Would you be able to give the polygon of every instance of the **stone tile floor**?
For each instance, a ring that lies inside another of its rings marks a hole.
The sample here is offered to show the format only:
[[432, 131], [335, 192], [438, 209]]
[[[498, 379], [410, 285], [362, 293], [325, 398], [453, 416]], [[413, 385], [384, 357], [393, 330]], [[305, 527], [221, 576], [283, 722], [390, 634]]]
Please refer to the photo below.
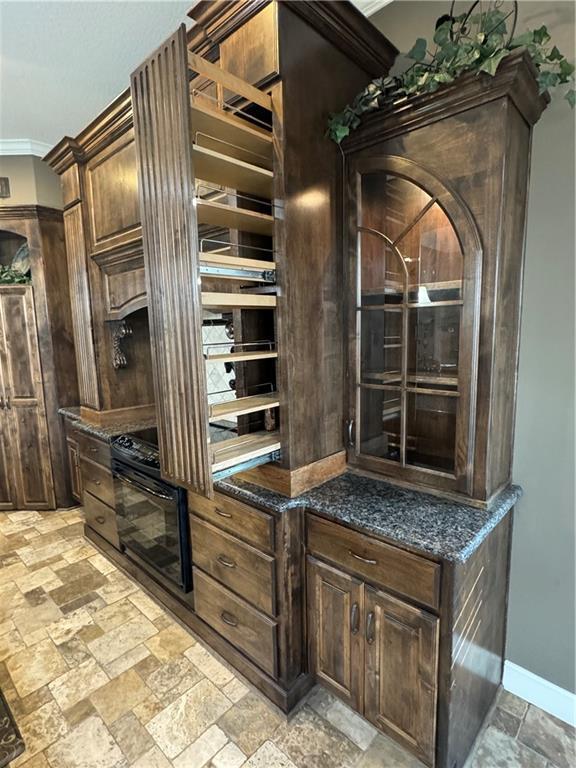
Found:
[[[29, 768], [257, 768], [415, 768], [421, 764], [320, 687], [315, 689], [289, 720], [240, 679], [132, 581], [104, 557], [83, 536], [81, 509], [47, 513], [29, 512], [0, 513], [0, 682], [27, 743], [27, 751], [11, 765]], [[566, 768], [574, 767], [574, 732], [566, 725], [508, 693], [502, 692], [489, 724], [481, 736], [468, 765], [472, 768]]]

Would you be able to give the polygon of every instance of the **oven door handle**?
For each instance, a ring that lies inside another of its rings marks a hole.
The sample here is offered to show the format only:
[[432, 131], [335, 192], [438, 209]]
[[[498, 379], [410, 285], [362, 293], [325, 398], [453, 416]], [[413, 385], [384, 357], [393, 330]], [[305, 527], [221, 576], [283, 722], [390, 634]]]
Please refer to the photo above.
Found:
[[169, 496], [164, 494], [159, 493], [155, 491], [150, 488], [143, 486], [136, 482], [127, 478], [126, 476], [117, 474], [116, 476], [120, 481], [125, 483], [136, 488], [140, 491], [144, 493], [149, 494], [162, 499], [170, 501], [173, 500], [173, 496]]

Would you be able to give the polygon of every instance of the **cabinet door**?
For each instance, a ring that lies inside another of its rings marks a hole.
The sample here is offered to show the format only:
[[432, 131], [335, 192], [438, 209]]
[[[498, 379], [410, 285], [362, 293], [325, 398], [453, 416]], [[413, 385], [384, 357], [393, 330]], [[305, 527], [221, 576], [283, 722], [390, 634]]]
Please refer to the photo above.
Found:
[[363, 586], [361, 582], [341, 571], [309, 557], [307, 561], [309, 664], [310, 670], [318, 680], [354, 708], [362, 712], [362, 698], [364, 659], [364, 639], [362, 631], [363, 599]]
[[411, 162], [394, 156], [360, 160], [353, 168], [351, 184], [354, 203], [350, 212], [350, 357], [351, 367], [350, 416], [356, 426], [351, 461], [369, 469], [460, 492], [471, 492], [474, 400], [477, 363], [479, 279], [481, 266], [481, 245], [473, 220], [463, 203], [433, 176]]
[[436, 721], [438, 634], [439, 620], [434, 616], [395, 599], [384, 593], [365, 586], [365, 613], [366, 661], [364, 715], [378, 727], [403, 744], [429, 765], [434, 759]]
[[5, 408], [7, 393], [6, 389], [5, 374], [7, 367], [7, 355], [5, 331], [2, 321], [1, 303], [0, 305], [0, 510], [7, 510], [15, 508], [16, 493], [15, 488], [14, 461], [10, 455], [11, 433], [9, 419], [9, 411]]
[[5, 354], [3, 358], [3, 378], [6, 401], [3, 413], [11, 448], [11, 457], [14, 467], [17, 508], [45, 509], [54, 507], [54, 495], [40, 361], [32, 289], [31, 285], [0, 288], [0, 322], [5, 340]]

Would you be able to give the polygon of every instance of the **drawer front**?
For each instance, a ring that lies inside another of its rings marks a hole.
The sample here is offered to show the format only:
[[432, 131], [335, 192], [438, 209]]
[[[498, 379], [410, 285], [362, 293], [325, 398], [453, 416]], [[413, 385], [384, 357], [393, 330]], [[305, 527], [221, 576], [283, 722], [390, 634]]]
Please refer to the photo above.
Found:
[[257, 550], [251, 546], [203, 521], [191, 515], [192, 553], [193, 562], [214, 578], [241, 596], [253, 605], [270, 615], [275, 615], [275, 565], [274, 558]]
[[115, 500], [113, 478], [111, 471], [108, 469], [83, 456], [81, 457], [81, 471], [82, 485], [83, 489], [99, 499], [106, 504], [115, 508]]
[[115, 510], [105, 504], [88, 492], [84, 491], [83, 498], [84, 509], [86, 524], [115, 547], [119, 549], [120, 545], [118, 535]]
[[198, 616], [271, 676], [277, 678], [277, 627], [276, 623], [256, 610], [224, 587], [196, 568], [193, 568], [195, 610]]
[[269, 552], [274, 552], [274, 518], [270, 515], [252, 507], [224, 494], [216, 493], [214, 499], [209, 499], [189, 493], [188, 498], [190, 511], [201, 516], [206, 520], [250, 543], [259, 548]]
[[439, 605], [440, 565], [339, 525], [312, 515], [307, 515], [307, 530], [308, 552], [339, 565], [348, 571], [360, 575], [370, 582], [427, 606], [437, 609]]
[[86, 457], [95, 462], [109, 468], [111, 467], [111, 449], [109, 443], [98, 439], [86, 433], [78, 430], [78, 442], [81, 457]]

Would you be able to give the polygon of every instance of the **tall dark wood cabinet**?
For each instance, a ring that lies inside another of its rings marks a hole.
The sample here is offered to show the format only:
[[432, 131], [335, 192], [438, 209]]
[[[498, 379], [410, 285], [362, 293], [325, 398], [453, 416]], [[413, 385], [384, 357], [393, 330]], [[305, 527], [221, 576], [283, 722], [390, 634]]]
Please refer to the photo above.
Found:
[[539, 95], [532, 63], [521, 51], [505, 58], [495, 78], [469, 74], [437, 93], [414, 98], [400, 106], [373, 114], [344, 144], [348, 174], [347, 206], [348, 366], [348, 460], [354, 466], [404, 482], [486, 502], [510, 483], [511, 474], [526, 203], [532, 127], [546, 104], [547, 95]]
[[[190, 13], [197, 23], [188, 36], [182, 27], [133, 73], [131, 86], [136, 143], [161, 457], [164, 476], [198, 493], [212, 495], [212, 478], [244, 470], [250, 478], [291, 495], [343, 471], [342, 314], [338, 288], [341, 284], [338, 170], [342, 156], [324, 137], [326, 116], [374, 75], [388, 70], [395, 49], [349, 5], [300, 2], [199, 3]], [[222, 394], [209, 385], [214, 361], [234, 368], [234, 389]], [[203, 339], [203, 326], [219, 322], [228, 326], [230, 342], [211, 347]]]
[[2, 424], [1, 461], [5, 467], [0, 484], [0, 506], [4, 509], [51, 509], [69, 506], [73, 503], [68, 467], [65, 435], [57, 409], [64, 405], [75, 404], [78, 397], [62, 216], [61, 211], [39, 206], [0, 206], [0, 258], [3, 264], [9, 264], [19, 246], [27, 243], [30, 256], [31, 285], [0, 286], [0, 420]]

